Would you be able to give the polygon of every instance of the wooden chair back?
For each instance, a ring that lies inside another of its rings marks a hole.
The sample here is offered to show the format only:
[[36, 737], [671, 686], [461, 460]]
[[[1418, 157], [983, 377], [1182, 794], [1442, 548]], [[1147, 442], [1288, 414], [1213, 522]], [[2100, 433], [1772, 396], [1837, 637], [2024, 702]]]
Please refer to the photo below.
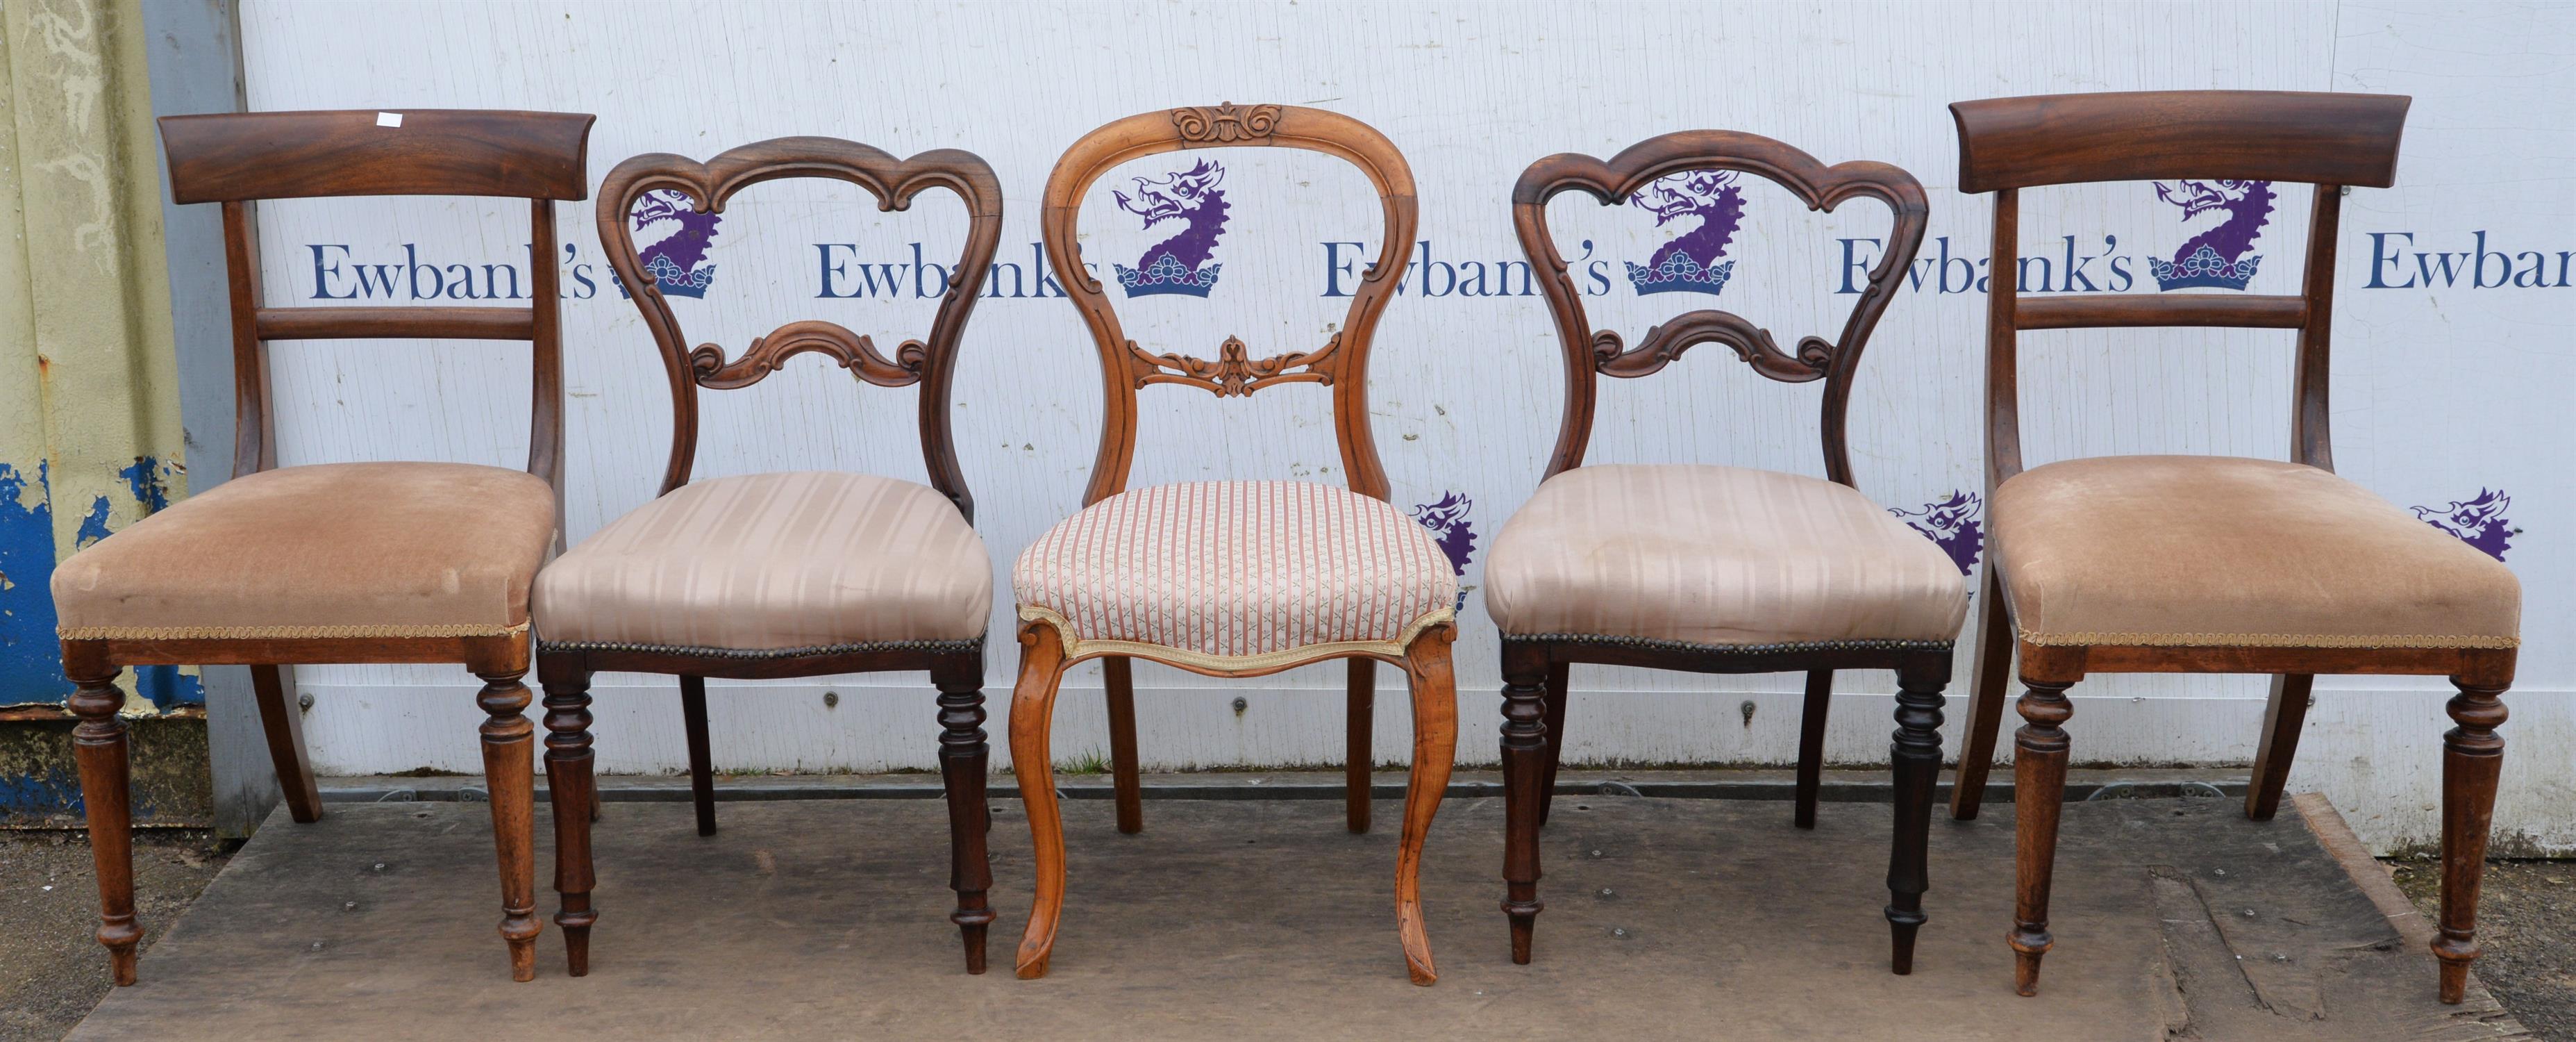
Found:
[[[533, 385], [529, 471], [560, 490], [563, 444], [559, 270], [552, 204], [586, 198], [586, 147], [593, 114], [453, 110], [348, 110], [169, 116], [159, 120], [176, 203], [221, 202], [234, 343], [236, 410], [235, 477], [277, 466], [265, 344], [278, 340], [425, 338], [529, 341], [532, 345]], [[522, 307], [381, 306], [268, 307], [263, 302], [253, 204], [260, 200], [393, 195], [446, 195], [530, 199], [530, 304]]]
[[[955, 351], [996, 252], [1002, 219], [1003, 195], [990, 165], [973, 153], [952, 149], [931, 150], [903, 160], [864, 144], [828, 137], [801, 136], [772, 139], [731, 149], [704, 163], [669, 153], [642, 154], [623, 161], [604, 180], [596, 206], [597, 230], [609, 260], [659, 346], [673, 395], [673, 438], [661, 490], [665, 495], [689, 481], [696, 450], [699, 388], [734, 389], [756, 384], [794, 355], [810, 352], [826, 355], [866, 384], [884, 387], [921, 386], [917, 415], [929, 484], [952, 501], [971, 524], [974, 505], [957, 462], [950, 430], [950, 391]], [[785, 178], [828, 178], [861, 186], [878, 199], [881, 210], [902, 211], [925, 189], [940, 188], [956, 193], [968, 210], [969, 234], [925, 340], [905, 340], [889, 359], [866, 337], [827, 320], [793, 320], [752, 341], [737, 359], [713, 342], [690, 346], [655, 277], [646, 273], [633, 239], [635, 202], [647, 192], [669, 189], [687, 197], [699, 213], [720, 213], [731, 196], [750, 185]]]
[[[1961, 191], [1996, 193], [1988, 319], [1988, 456], [1990, 489], [2023, 470], [2018, 426], [2017, 335], [2021, 330], [2166, 326], [2296, 329], [2299, 333], [2294, 382], [2292, 449], [2295, 462], [2332, 470], [2328, 407], [2329, 337], [2341, 190], [2345, 186], [2391, 186], [2409, 97], [2359, 94], [2243, 91], [2171, 91], [2016, 97], [1952, 103], [1959, 136]], [[2059, 295], [2019, 300], [2018, 189], [2086, 182], [2164, 179], [2249, 182], [2290, 181], [2314, 185], [2302, 291], [2296, 295]]]
[[[1046, 185], [1042, 224], [1047, 255], [1093, 335], [1102, 360], [1106, 421], [1084, 504], [1089, 505], [1125, 489], [1136, 445], [1136, 391], [1146, 385], [1168, 383], [1198, 387], [1222, 397], [1243, 396], [1280, 383], [1311, 382], [1332, 387], [1336, 436], [1350, 489], [1384, 501], [1389, 495], [1388, 482], [1374, 447], [1367, 405], [1366, 364], [1376, 324], [1402, 276], [1412, 250], [1417, 219], [1415, 189], [1409, 166], [1390, 140], [1363, 122], [1337, 113], [1287, 105], [1227, 103], [1150, 112], [1114, 121], [1082, 137], [1060, 158]], [[1087, 274], [1079, 250], [1078, 209], [1095, 180], [1113, 166], [1136, 158], [1185, 149], [1247, 146], [1293, 147], [1337, 156], [1361, 169], [1379, 193], [1384, 217], [1381, 245], [1352, 297], [1342, 327], [1319, 347], [1254, 358], [1250, 347], [1231, 335], [1220, 345], [1215, 361], [1182, 354], [1149, 354], [1127, 338], [1100, 282]]]
[[[1785, 382], [1825, 381], [1820, 436], [1828, 479], [1852, 484], [1844, 427], [1852, 379], [1870, 333], [1908, 270], [1925, 232], [1928, 209], [1923, 189], [1909, 172], [1881, 162], [1853, 161], [1827, 167], [1805, 152], [1770, 138], [1741, 132], [1702, 130], [1661, 135], [1630, 146], [1607, 162], [1571, 152], [1543, 158], [1524, 170], [1513, 191], [1514, 227], [1555, 319], [1566, 365], [1565, 411], [1546, 477], [1583, 464], [1597, 398], [1597, 374], [1631, 379], [1656, 373], [1696, 344], [1725, 344], [1762, 376]], [[1848, 198], [1868, 196], [1888, 204], [1893, 222], [1884, 253], [1855, 301], [1837, 340], [1804, 336], [1793, 354], [1780, 348], [1770, 332], [1732, 312], [1715, 309], [1691, 311], [1651, 328], [1633, 348], [1615, 330], [1592, 330], [1578, 291], [1546, 221], [1546, 204], [1560, 192], [1580, 189], [1604, 205], [1620, 205], [1656, 180], [1681, 173], [1732, 171], [1764, 178], [1793, 192], [1813, 210], [1831, 211]]]

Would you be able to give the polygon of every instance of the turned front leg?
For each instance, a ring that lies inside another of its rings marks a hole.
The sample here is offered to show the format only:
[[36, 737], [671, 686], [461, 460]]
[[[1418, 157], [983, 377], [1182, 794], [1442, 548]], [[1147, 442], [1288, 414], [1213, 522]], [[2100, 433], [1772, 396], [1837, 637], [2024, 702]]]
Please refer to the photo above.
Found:
[[485, 682], [476, 702], [488, 715], [480, 730], [502, 893], [504, 914], [498, 930], [508, 944], [514, 981], [531, 981], [535, 974], [535, 940], [542, 929], [534, 911], [533, 821], [534, 727], [523, 714], [532, 696], [521, 680], [524, 670], [478, 674]]
[[1501, 906], [1509, 921], [1512, 961], [1520, 965], [1531, 962], [1535, 918], [1544, 908], [1535, 891], [1541, 875], [1538, 835], [1548, 795], [1543, 788], [1550, 733], [1546, 726], [1545, 682], [1549, 673], [1543, 652], [1507, 643], [1503, 655], [1504, 680], [1500, 747], [1504, 784], [1506, 830], [1503, 873], [1508, 889]]
[[1899, 975], [1911, 974], [1916, 936], [1926, 919], [1922, 909], [1922, 896], [1928, 888], [1928, 837], [1934, 790], [1940, 768], [1943, 695], [1950, 664], [1945, 654], [1936, 661], [1911, 664], [1899, 671], [1899, 688], [1891, 752], [1894, 800], [1894, 822], [1887, 883], [1892, 898], [1884, 913], [1891, 927], [1891, 971]]
[[66, 652], [67, 672], [78, 688], [65, 704], [78, 720], [73, 732], [75, 753], [100, 896], [100, 924], [94, 936], [110, 952], [112, 981], [120, 987], [136, 983], [137, 946], [144, 932], [135, 918], [131, 846], [129, 749], [126, 728], [117, 714], [125, 699], [115, 684], [119, 669], [100, 663], [78, 661], [86, 656]]
[[2442, 885], [2439, 910], [2439, 932], [2431, 948], [2440, 961], [2439, 1000], [2447, 1005], [2463, 1002], [2469, 966], [2481, 953], [2472, 936], [2505, 741], [2495, 731], [2509, 715], [2499, 697], [2506, 688], [2474, 686], [2454, 678], [2461, 692], [2447, 703], [2448, 713], [2457, 725], [2444, 735], [2442, 837]]
[[938, 755], [951, 824], [952, 886], [957, 902], [950, 919], [960, 929], [967, 972], [978, 975], [986, 971], [988, 926], [997, 918], [986, 897], [992, 881], [986, 842], [990, 822], [987, 795], [989, 752], [985, 723], [982, 656], [978, 652], [944, 664], [932, 677], [940, 692], [937, 702], [942, 730]]
[[2072, 684], [2025, 680], [2026, 690], [2017, 707], [2027, 723], [2016, 731], [2016, 781], [2017, 859], [2016, 926], [2008, 940], [2016, 955], [2015, 991], [2024, 996], [2035, 995], [2041, 959], [2054, 943], [2046, 927], [2055, 852], [2070, 743], [2061, 726], [2071, 715], [2071, 704], [2063, 695]]
[[587, 975], [590, 933], [599, 916], [590, 899], [596, 884], [591, 839], [597, 797], [593, 740], [588, 728], [592, 722], [589, 672], [568, 670], [564, 675], [545, 678], [545, 765], [549, 782], [551, 813], [556, 841], [555, 886], [559, 894], [559, 910], [554, 919], [563, 934], [569, 976], [579, 977]]

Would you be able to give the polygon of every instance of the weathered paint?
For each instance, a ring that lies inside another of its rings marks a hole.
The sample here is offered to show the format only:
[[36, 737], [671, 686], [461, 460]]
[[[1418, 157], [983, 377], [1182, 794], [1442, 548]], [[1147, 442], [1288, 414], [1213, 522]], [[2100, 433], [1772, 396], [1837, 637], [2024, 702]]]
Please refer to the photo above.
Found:
[[[203, 713], [192, 709], [129, 719], [132, 809], [138, 823], [156, 826], [202, 827], [213, 819]], [[11, 721], [0, 725], [0, 829], [70, 827], [80, 824], [84, 809], [72, 752], [72, 721], [66, 718]]]
[[[160, 213], [162, 190], [150, 102], [139, 0], [11, 0], [0, 8], [0, 467], [0, 705], [59, 703], [70, 688], [62, 676], [49, 581], [55, 563], [185, 495], [184, 470], [167, 462], [184, 458]], [[51, 709], [0, 721], [0, 820], [55, 819], [76, 804], [60, 794], [70, 746], [49, 738], [69, 724]], [[139, 816], [211, 820], [210, 809], [176, 810], [208, 799], [203, 727], [151, 731], [174, 739], [135, 756]], [[126, 672], [127, 715], [142, 721], [204, 699], [194, 667], [150, 667]]]
[[[16, 467], [0, 462], [0, 705], [61, 701], [69, 691], [61, 677], [55, 613], [47, 580], [55, 561], [51, 512], [44, 463], [36, 463], [33, 477]], [[0, 772], [0, 782], [6, 782], [6, 772]], [[12, 802], [0, 795], [0, 805]]]

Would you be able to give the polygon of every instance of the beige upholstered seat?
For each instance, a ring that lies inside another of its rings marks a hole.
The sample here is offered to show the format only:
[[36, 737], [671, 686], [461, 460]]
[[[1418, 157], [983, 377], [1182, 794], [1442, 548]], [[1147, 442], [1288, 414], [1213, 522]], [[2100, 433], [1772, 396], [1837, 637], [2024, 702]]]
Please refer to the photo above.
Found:
[[396, 462], [295, 466], [240, 476], [142, 519], [62, 562], [51, 578], [61, 636], [66, 639], [221, 639], [496, 636], [526, 625], [529, 586], [554, 536], [553, 493], [544, 480], [519, 471], [463, 464]]
[[2195, 645], [2299, 647], [2512, 647], [2518, 642], [2519, 582], [2508, 568], [2347, 479], [2310, 466], [2266, 460], [2196, 456], [2129, 456], [2069, 460], [2035, 468], [2006, 480], [1991, 502], [1991, 529], [2021, 639], [2036, 644]]
[[1098, 643], [1156, 648], [1153, 657], [1215, 668], [1252, 668], [1367, 649], [1400, 656], [1416, 633], [1455, 616], [1456, 571], [1427, 530], [1388, 503], [1337, 486], [1295, 481], [1223, 481], [1162, 485], [1112, 495], [1056, 525], [1022, 553], [1012, 577], [1022, 619], [1049, 619], [1063, 634], [1069, 656]]
[[1575, 468], [1548, 479], [1497, 535], [1484, 573], [1486, 607], [1506, 636], [1581, 635], [1722, 646], [1812, 645], [1862, 641], [1950, 643], [1967, 609], [1967, 584], [1941, 549], [1853, 489], [1832, 482], [1780, 472], [1711, 465], [1598, 465]]
[[554, 562], [538, 578], [534, 599], [537, 635], [545, 645], [619, 645], [657, 648], [780, 651], [891, 643], [973, 640], [985, 634], [992, 593], [992, 570], [981, 539], [948, 499], [920, 484], [862, 474], [799, 471], [694, 481], [619, 518]]

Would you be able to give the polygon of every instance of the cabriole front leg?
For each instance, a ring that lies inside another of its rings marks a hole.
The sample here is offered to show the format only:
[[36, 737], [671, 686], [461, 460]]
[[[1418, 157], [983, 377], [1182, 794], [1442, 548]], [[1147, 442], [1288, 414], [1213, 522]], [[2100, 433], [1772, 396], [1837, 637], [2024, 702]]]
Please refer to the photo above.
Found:
[[1015, 775], [1032, 834], [1034, 891], [1030, 914], [1016, 956], [1016, 975], [1022, 979], [1036, 979], [1047, 973], [1060, 916], [1065, 880], [1063, 828], [1050, 760], [1052, 715], [1060, 684], [1064, 654], [1060, 633], [1050, 624], [1025, 623], [1021, 631], [1022, 658], [1008, 723]]
[[1398, 931], [1412, 983], [1428, 986], [1437, 980], [1421, 904], [1419, 874], [1424, 844], [1454, 765], [1457, 720], [1451, 650], [1455, 624], [1429, 629], [1416, 638], [1407, 653], [1415, 741], [1400, 841], [1396, 886]]

